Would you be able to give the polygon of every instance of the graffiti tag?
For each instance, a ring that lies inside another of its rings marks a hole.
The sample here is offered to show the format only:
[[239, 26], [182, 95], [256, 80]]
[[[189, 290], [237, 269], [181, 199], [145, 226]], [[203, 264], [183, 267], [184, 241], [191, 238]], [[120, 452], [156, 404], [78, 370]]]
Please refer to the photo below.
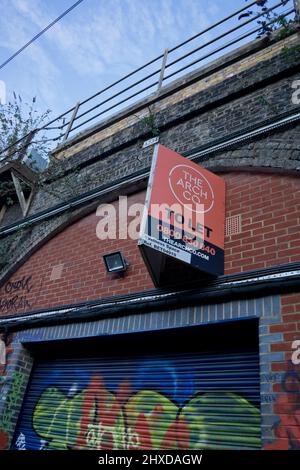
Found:
[[6, 312], [22, 310], [26, 309], [31, 307], [30, 303], [27, 298], [27, 295], [31, 290], [33, 286], [31, 285], [32, 276], [23, 276], [22, 278], [16, 281], [8, 281], [3, 288], [4, 294], [9, 297], [0, 298], [0, 312]]
[[10, 294], [20, 291], [25, 291], [28, 293], [31, 291], [32, 287], [31, 282], [32, 276], [26, 276], [28, 277], [22, 276], [24, 277], [16, 281], [9, 281], [5, 284], [4, 289], [5, 293]]
[[262, 381], [265, 382], [272, 383], [276, 383], [281, 382], [282, 378], [280, 373], [272, 373], [270, 374], [262, 374]]
[[272, 403], [276, 401], [276, 395], [274, 394], [262, 394], [261, 397], [261, 402], [264, 403]]
[[16, 446], [18, 450], [26, 450], [26, 440], [25, 435], [21, 432], [18, 437], [16, 441]]

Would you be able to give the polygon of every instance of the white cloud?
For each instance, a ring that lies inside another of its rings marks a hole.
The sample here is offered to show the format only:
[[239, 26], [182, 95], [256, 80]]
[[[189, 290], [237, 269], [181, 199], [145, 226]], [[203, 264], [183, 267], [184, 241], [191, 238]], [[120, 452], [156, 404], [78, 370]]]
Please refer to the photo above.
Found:
[[[85, 88], [89, 90], [88, 94], [96, 91], [162, 52], [165, 47], [170, 47], [196, 33], [213, 21], [217, 6], [207, 5], [207, 0], [86, 0], [47, 32], [10, 64], [10, 71], [20, 64], [24, 64], [22, 76], [18, 77], [21, 89], [35, 89], [43, 101], [56, 110], [61, 111], [84, 95]], [[74, 2], [31, 0], [2, 0], [4, 13], [0, 18], [0, 47], [10, 55]], [[77, 87], [78, 96], [74, 96], [75, 92], [71, 87]]]
[[[7, 81], [7, 87], [11, 92], [15, 86], [17, 80], [19, 89], [15, 90], [27, 99], [31, 99], [33, 95], [30, 90], [35, 89], [35, 94], [39, 96], [39, 100], [45, 108], [51, 103], [57, 102], [58, 85], [60, 76], [60, 71], [46, 52], [37, 41], [23, 52], [27, 65], [26, 70], [21, 68], [21, 73], [17, 74], [11, 73], [12, 79]], [[32, 37], [32, 29], [20, 15], [12, 15], [12, 9], [13, 5], [6, 1], [6, 6], [5, 10], [7, 15], [14, 19], [9, 22], [1, 20], [1, 29], [4, 34], [0, 36], [0, 46], [7, 51], [7, 56], [19, 49], [22, 46]], [[13, 70], [15, 65], [13, 61], [6, 66]], [[17, 0], [19, 4], [26, 3], [21, 0]]]

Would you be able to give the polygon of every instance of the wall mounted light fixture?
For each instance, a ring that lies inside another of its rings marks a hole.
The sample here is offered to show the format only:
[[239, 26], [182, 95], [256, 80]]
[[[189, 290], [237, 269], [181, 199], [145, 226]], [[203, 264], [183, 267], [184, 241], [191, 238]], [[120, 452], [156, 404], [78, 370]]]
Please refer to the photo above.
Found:
[[116, 252], [104, 255], [103, 257], [106, 269], [108, 273], [117, 273], [121, 274], [125, 272], [127, 269], [129, 265], [127, 261], [125, 259], [120, 251]]

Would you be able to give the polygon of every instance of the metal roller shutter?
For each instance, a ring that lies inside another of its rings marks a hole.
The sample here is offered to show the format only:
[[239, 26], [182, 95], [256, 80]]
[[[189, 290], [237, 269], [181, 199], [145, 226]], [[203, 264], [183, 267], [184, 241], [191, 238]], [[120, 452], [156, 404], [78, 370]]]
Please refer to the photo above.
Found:
[[242, 353], [220, 353], [216, 354], [190, 353], [119, 357], [71, 358], [37, 362], [34, 369], [24, 402], [14, 440], [14, 448], [39, 449], [253, 449], [260, 447], [259, 373], [258, 355], [255, 350]]

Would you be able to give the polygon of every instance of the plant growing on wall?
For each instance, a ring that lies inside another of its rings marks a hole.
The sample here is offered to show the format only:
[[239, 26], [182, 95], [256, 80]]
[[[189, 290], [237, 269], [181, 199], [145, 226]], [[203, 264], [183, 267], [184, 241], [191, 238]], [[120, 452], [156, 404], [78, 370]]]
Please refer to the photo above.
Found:
[[[4, 159], [13, 160], [17, 160], [24, 155], [25, 150], [28, 154], [29, 158], [33, 149], [38, 151], [39, 155], [47, 159], [49, 151], [49, 142], [44, 135], [40, 135], [37, 141], [34, 137], [34, 131], [40, 128], [46, 120], [51, 112], [48, 108], [45, 112], [41, 112], [36, 109], [36, 100], [35, 96], [30, 103], [24, 102], [21, 97], [13, 92], [13, 99], [6, 104], [0, 104], [0, 164]], [[24, 148], [27, 139], [20, 140], [32, 132], [32, 139], [28, 138], [28, 147]]]
[[152, 136], [155, 137], [159, 136], [160, 132], [157, 122], [156, 116], [149, 106], [148, 109], [149, 113], [148, 115], [138, 119], [142, 120], [141, 121], [146, 131], [151, 132]]
[[[286, 18], [283, 14], [279, 14], [275, 11], [269, 11], [268, 0], [258, 0], [257, 4], [262, 14], [261, 18], [257, 20], [258, 25], [260, 25], [260, 29], [257, 36], [259, 38], [266, 37], [264, 38], [269, 38], [273, 31], [279, 30], [279, 34], [278, 38], [282, 39], [288, 35], [290, 30], [290, 26], [294, 23], [294, 20]], [[249, 10], [239, 16], [239, 20], [246, 17], [250, 17], [256, 14], [253, 10]], [[290, 1], [288, 0], [281, 0], [281, 5], [284, 6]], [[249, 0], [245, 0], [246, 2]]]
[[[34, 149], [42, 159], [43, 158], [48, 162], [52, 142], [59, 139], [48, 139], [39, 129], [49, 120], [50, 110], [42, 112], [38, 110], [35, 96], [30, 103], [23, 101], [21, 97], [13, 93], [12, 100], [5, 104], [0, 104], [0, 168], [7, 163], [14, 162], [22, 162], [26, 156], [27, 164], [35, 173], [37, 170], [34, 153]], [[4, 177], [0, 183], [0, 224], [4, 213], [16, 202], [16, 189], [14, 183], [9, 177]], [[19, 231], [5, 239], [0, 240], [0, 268], [6, 265], [9, 261], [16, 246], [20, 239], [20, 232]], [[48, 179], [54, 180], [58, 178], [58, 170], [60, 166], [56, 161], [45, 170], [36, 173], [35, 190], [42, 189], [47, 193], [51, 192], [46, 183]], [[63, 198], [69, 185], [69, 180], [72, 176], [68, 176], [60, 188], [55, 189], [55, 196]], [[20, 185], [21, 189], [26, 189], [26, 184], [20, 180]], [[77, 169], [73, 169], [71, 173], [76, 176]], [[63, 172], [59, 176], [65, 176]]]
[[[13, 99], [5, 105], [0, 103], [0, 166], [7, 162], [22, 161], [26, 156], [26, 162], [31, 169], [36, 172], [35, 190], [40, 189], [63, 200], [66, 190], [74, 191], [78, 182], [76, 182], [76, 176], [78, 176], [78, 168], [75, 167], [68, 171], [64, 171], [60, 162], [53, 159], [47, 167], [43, 171], [39, 171], [35, 159], [35, 151], [48, 165], [50, 151], [53, 147], [53, 142], [61, 140], [62, 134], [54, 138], [47, 138], [41, 129], [49, 119], [50, 111], [40, 112], [36, 107], [36, 98], [34, 97], [30, 103], [24, 102], [20, 96], [13, 93]], [[0, 184], [0, 201], [7, 206], [13, 205], [12, 195], [16, 192], [12, 181], [2, 181]], [[60, 178], [61, 185], [56, 185], [55, 192], [51, 190], [47, 182], [56, 180]], [[55, 129], [62, 129], [63, 122]], [[46, 128], [49, 130], [54, 128]]]

